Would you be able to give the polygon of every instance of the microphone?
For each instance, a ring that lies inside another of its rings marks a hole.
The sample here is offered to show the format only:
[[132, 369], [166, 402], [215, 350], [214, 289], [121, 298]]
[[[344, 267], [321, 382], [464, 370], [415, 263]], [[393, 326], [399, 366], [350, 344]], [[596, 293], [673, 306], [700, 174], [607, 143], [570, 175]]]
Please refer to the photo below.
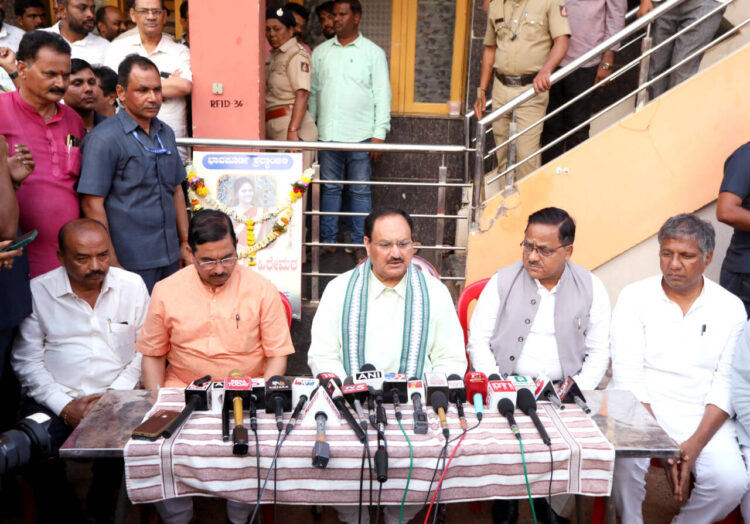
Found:
[[248, 432], [243, 423], [243, 401], [242, 394], [238, 391], [251, 390], [251, 381], [248, 377], [243, 377], [240, 369], [233, 369], [225, 381], [225, 396], [230, 395], [232, 398], [234, 421], [234, 428], [232, 433], [233, 447], [233, 454], [241, 456], [247, 455], [248, 451]]
[[581, 390], [575, 381], [569, 375], [560, 387], [559, 396], [563, 403], [576, 403], [586, 414], [590, 414], [591, 410], [587, 404]]
[[536, 410], [536, 401], [530, 390], [524, 388], [519, 391], [517, 397], [519, 409], [525, 414], [531, 418], [536, 428], [539, 433], [544, 444], [551, 447], [551, 440], [540, 420]]
[[446, 415], [446, 411], [448, 408], [448, 400], [443, 391], [438, 390], [433, 392], [432, 396], [430, 398], [432, 407], [437, 414], [439, 418], [443, 434], [447, 440], [449, 437], [449, 429], [447, 425]]
[[463, 382], [458, 374], [452, 374], [448, 376], [449, 400], [456, 404], [457, 411], [459, 418], [462, 430], [466, 430], [468, 425], [464, 413], [463, 403], [466, 402], [466, 392]]
[[536, 400], [545, 400], [551, 402], [556, 407], [561, 410], [565, 410], [565, 406], [562, 403], [552, 382], [547, 376], [541, 375], [535, 381], [536, 385], [535, 396]]
[[521, 434], [514, 417], [515, 406], [513, 405], [512, 401], [507, 398], [502, 398], [497, 405], [498, 410], [501, 415], [506, 418], [509, 424], [510, 428], [514, 435], [518, 440], [521, 440]]
[[248, 403], [248, 407], [250, 419], [250, 426], [252, 431], [256, 433], [258, 428], [257, 417], [257, 408], [264, 409], [265, 407], [265, 380], [262, 378], [251, 378], [252, 390]]
[[342, 388], [342, 393], [348, 402], [354, 409], [360, 421], [360, 424], [365, 432], [367, 431], [367, 417], [362, 406], [362, 402], [368, 397], [369, 393], [368, 386], [363, 383], [353, 384], [353, 377], [347, 377]]
[[387, 419], [385, 409], [384, 407], [383, 392], [382, 390], [374, 390], [370, 388], [371, 398], [375, 398], [376, 408], [376, 429], [379, 434], [384, 438], [385, 427], [387, 426]]
[[334, 380], [329, 380], [326, 387], [326, 390], [339, 412], [350, 426], [361, 443], [365, 443], [367, 438], [365, 433], [362, 428], [357, 422], [347, 407], [341, 390]]
[[211, 402], [209, 392], [211, 385], [211, 376], [207, 375], [190, 383], [185, 390], [185, 406], [182, 411], [166, 429], [162, 431], [161, 435], [165, 438], [170, 438], [175, 431], [181, 426], [194, 411], [208, 411], [211, 406]]
[[313, 450], [312, 465], [319, 468], [325, 468], [327, 465], [330, 458], [330, 447], [326, 440], [326, 426], [327, 416], [325, 412], [319, 411], [315, 416], [317, 427], [316, 439]]
[[321, 385], [327, 390], [329, 382], [334, 381], [339, 388], [342, 384], [338, 376], [332, 373], [319, 373], [316, 377]]
[[510, 380], [513, 384], [516, 390], [520, 390], [524, 388], [529, 389], [532, 394], [535, 392], [536, 388], [535, 382], [531, 376], [525, 375], [512, 375], [507, 377], [507, 380]]
[[300, 413], [313, 394], [314, 390], [318, 387], [319, 383], [318, 379], [313, 379], [301, 377], [296, 377], [292, 385], [292, 404], [296, 404], [285, 430], [286, 434], [290, 434], [296, 423]]
[[385, 375], [385, 379], [383, 383], [384, 401], [390, 403], [394, 404], [395, 413], [397, 420], [402, 420], [402, 414], [400, 404], [408, 401], [407, 390], [407, 380], [406, 375], [389, 373]]
[[484, 403], [486, 400], [488, 380], [484, 373], [473, 371], [475, 372], [469, 372], [465, 375], [464, 382], [467, 394], [474, 404], [474, 409], [478, 420], [481, 421], [483, 417], [484, 407]]
[[444, 396], [447, 400], [448, 394], [448, 384], [446, 376], [444, 373], [424, 373], [424, 381], [426, 389], [426, 399], [428, 405], [433, 405], [432, 397], [434, 393], [439, 392], [443, 393]]
[[276, 375], [270, 378], [266, 386], [266, 413], [271, 413], [275, 414], [276, 424], [279, 432], [283, 430], [283, 412], [287, 411], [291, 411], [292, 389], [288, 381], [285, 377]]
[[422, 407], [422, 400], [425, 396], [423, 382], [415, 377], [413, 377], [408, 380], [407, 384], [408, 396], [412, 400], [414, 412], [413, 415], [413, 430], [415, 434], [426, 434], [428, 430], [428, 421], [427, 416]]
[[[361, 382], [366, 384], [371, 388], [376, 390], [382, 388], [383, 380], [382, 372], [376, 369], [373, 364], [365, 363], [360, 369], [360, 371], [354, 374], [354, 380], [357, 382]], [[368, 406], [369, 418], [371, 425], [375, 428], [377, 427], [377, 423], [375, 411], [375, 399], [370, 392], [368, 394]]]
[[498, 374], [492, 374], [489, 378], [487, 390], [487, 406], [490, 408], [497, 409], [498, 403], [504, 398], [508, 399], [514, 406], [516, 405], [517, 393], [515, 386], [510, 380], [501, 380]]

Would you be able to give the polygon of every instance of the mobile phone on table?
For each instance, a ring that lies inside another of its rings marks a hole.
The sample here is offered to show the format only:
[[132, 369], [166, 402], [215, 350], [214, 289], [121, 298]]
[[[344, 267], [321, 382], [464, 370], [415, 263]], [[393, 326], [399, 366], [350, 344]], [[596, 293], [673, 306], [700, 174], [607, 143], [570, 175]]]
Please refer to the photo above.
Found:
[[181, 412], [170, 410], [159, 410], [132, 431], [132, 438], [142, 440], [146, 440], [155, 441]]
[[0, 252], [6, 252], [15, 250], [23, 247], [29, 244], [36, 238], [38, 234], [38, 230], [33, 230], [23, 235], [14, 242], [10, 244], [3, 248]]

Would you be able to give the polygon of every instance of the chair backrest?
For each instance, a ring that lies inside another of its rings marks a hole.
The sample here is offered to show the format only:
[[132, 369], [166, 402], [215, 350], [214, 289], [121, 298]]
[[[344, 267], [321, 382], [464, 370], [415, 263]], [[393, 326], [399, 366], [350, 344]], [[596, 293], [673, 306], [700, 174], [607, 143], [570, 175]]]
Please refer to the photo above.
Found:
[[[468, 343], [468, 328], [469, 324], [468, 320], [468, 310], [471, 303], [478, 298], [489, 280], [489, 278], [485, 278], [466, 286], [459, 296], [457, 303], [457, 307], [459, 320], [463, 331], [465, 347]], [[470, 357], [467, 350], [466, 355], [468, 365], [467, 372], [471, 369]]]
[[412, 258], [412, 262], [422, 271], [429, 274], [435, 278], [440, 279], [440, 275], [434, 266], [429, 262], [425, 259], [419, 256], [415, 255]]
[[282, 292], [278, 292], [281, 298], [282, 303], [284, 306], [286, 313], [289, 327], [291, 327], [292, 321], [292, 307], [290, 302], [288, 298]]

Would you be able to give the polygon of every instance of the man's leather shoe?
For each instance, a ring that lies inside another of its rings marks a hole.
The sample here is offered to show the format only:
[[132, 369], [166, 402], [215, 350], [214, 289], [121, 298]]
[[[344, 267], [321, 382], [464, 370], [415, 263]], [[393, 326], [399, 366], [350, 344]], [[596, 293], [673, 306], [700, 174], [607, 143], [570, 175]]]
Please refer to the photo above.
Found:
[[500, 500], [498, 499], [493, 502], [492, 510], [493, 524], [516, 524], [518, 517], [518, 500]]

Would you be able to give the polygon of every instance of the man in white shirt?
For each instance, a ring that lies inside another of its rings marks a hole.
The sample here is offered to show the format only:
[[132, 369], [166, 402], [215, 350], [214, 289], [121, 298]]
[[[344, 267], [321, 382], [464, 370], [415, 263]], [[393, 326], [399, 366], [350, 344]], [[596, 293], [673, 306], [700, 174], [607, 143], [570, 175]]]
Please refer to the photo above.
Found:
[[[137, 54], [148, 58], [156, 64], [162, 77], [162, 91], [164, 100], [157, 117], [173, 129], [176, 138], [188, 137], [187, 118], [187, 106], [186, 97], [192, 92], [192, 74], [190, 66], [190, 51], [186, 46], [176, 43], [172, 38], [161, 34], [167, 19], [167, 12], [162, 0], [137, 0], [130, 10], [131, 19], [137, 24], [137, 33], [130, 35], [124, 34], [112, 42], [104, 63], [117, 72], [120, 63], [127, 55]], [[187, 149], [179, 148], [183, 163], [187, 160]]]
[[[355, 373], [367, 362], [379, 370], [421, 377], [424, 372], [464, 373], [467, 365], [463, 345], [463, 335], [449, 291], [439, 280], [419, 270], [411, 261], [413, 255], [412, 222], [408, 214], [396, 208], [380, 208], [372, 211], [364, 221], [364, 241], [369, 258], [354, 269], [336, 278], [327, 285], [312, 323], [308, 363], [314, 375], [323, 372], [334, 373], [342, 379]], [[358, 523], [357, 506], [336, 507], [342, 522]], [[399, 522], [399, 506], [388, 506], [385, 511], [385, 523]], [[408, 505], [404, 507], [403, 522], [408, 522], [422, 507]], [[368, 523], [369, 519], [365, 508], [361, 522]]]
[[[15, 73], [15, 54], [18, 50], [18, 46], [25, 31], [4, 22], [6, 12], [5, 9], [5, 0], [0, 0], [0, 92], [16, 90], [10, 74]], [[13, 53], [8, 53], [9, 49]]]
[[[748, 476], [738, 445], [730, 399], [730, 373], [735, 346], [746, 322], [746, 313], [742, 301], [705, 277], [703, 273], [711, 260], [715, 244], [713, 226], [690, 214], [681, 214], [667, 220], [658, 233], [661, 274], [624, 287], [613, 312], [611, 336], [613, 380], [611, 388], [631, 390], [668, 434], [680, 444], [680, 460], [669, 459], [665, 465], [675, 500], [685, 503], [673, 523], [707, 523], [720, 521], [738, 505], [748, 485]], [[615, 466], [613, 493], [623, 524], [643, 523], [641, 506], [645, 495], [645, 478], [650, 459], [617, 459]], [[691, 472], [696, 479], [688, 499]]]
[[[41, 411], [51, 416], [50, 431], [53, 455], [107, 389], [133, 389], [140, 379], [141, 354], [135, 351], [135, 341], [145, 318], [148, 302], [147, 288], [139, 275], [109, 266], [110, 240], [105, 227], [93, 219], [76, 219], [65, 224], [60, 230], [58, 256], [62, 266], [31, 280], [32, 314], [21, 323], [10, 360], [25, 394], [22, 416]], [[40, 522], [59, 522], [60, 514], [75, 522], [81, 511], [74, 493], [67, 482], [63, 462], [58, 457], [31, 469], [29, 479], [35, 494]], [[98, 462], [94, 468], [95, 479], [89, 497], [88, 512], [93, 518], [103, 518], [114, 507], [113, 499], [121, 474], [122, 462], [101, 466]]]
[[[472, 315], [467, 349], [473, 368], [486, 374], [515, 374], [536, 377], [544, 375], [557, 383], [571, 376], [582, 389], [595, 389], [609, 365], [609, 346], [608, 342], [610, 307], [608, 295], [602, 281], [590, 272], [571, 262], [576, 225], [568, 213], [562, 209], [551, 207], [539, 210], [529, 216], [522, 246], [522, 260], [501, 269], [491, 277], [480, 296]], [[517, 500], [496, 500], [493, 505], [494, 522], [516, 522], [518, 513]], [[564, 522], [541, 497], [535, 500], [536, 511], [551, 522]]]
[[71, 47], [71, 58], [78, 58], [86, 61], [92, 65], [99, 65], [104, 63], [106, 53], [110, 43], [105, 39], [91, 32], [95, 29], [95, 0], [57, 0], [57, 13], [60, 21], [45, 30], [60, 34], [68, 43]]
[[545, 208], [530, 215], [522, 244], [522, 260], [499, 270], [488, 282], [478, 300], [471, 319], [469, 340], [467, 349], [474, 369], [488, 374], [503, 373], [536, 376], [545, 375], [556, 382], [572, 376], [582, 389], [596, 389], [609, 364], [608, 342], [610, 307], [607, 292], [600, 279], [588, 271], [570, 262], [575, 236], [575, 224], [566, 211], [556, 208]]

